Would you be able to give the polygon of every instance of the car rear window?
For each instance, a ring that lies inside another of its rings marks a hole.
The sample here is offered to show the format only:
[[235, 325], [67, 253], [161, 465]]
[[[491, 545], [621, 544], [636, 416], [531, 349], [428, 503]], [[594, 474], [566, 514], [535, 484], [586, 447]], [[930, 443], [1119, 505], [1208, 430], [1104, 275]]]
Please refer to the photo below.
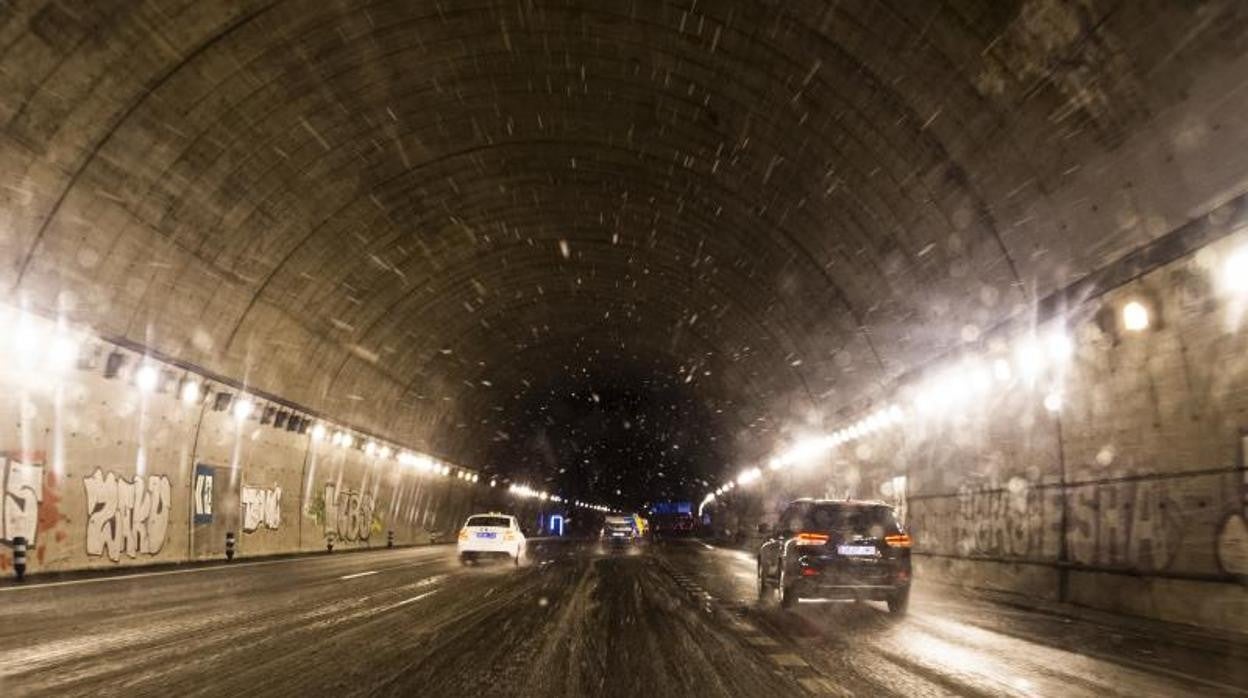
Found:
[[475, 527], [495, 527], [508, 528], [510, 525], [510, 518], [499, 516], [473, 516], [468, 519], [466, 526]]
[[807, 525], [814, 530], [827, 531], [850, 532], [860, 535], [879, 536], [898, 532], [899, 528], [892, 508], [887, 506], [874, 506], [831, 504], [820, 504], [812, 508], [808, 515]]

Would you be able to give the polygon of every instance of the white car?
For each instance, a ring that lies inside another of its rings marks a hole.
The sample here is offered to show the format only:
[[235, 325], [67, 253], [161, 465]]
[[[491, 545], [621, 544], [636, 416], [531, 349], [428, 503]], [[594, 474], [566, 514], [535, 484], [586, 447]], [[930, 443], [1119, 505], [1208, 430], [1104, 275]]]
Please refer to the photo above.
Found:
[[524, 560], [526, 549], [526, 540], [515, 517], [510, 515], [497, 513], [471, 515], [459, 532], [457, 550], [462, 565], [486, 557], [510, 557], [517, 566]]

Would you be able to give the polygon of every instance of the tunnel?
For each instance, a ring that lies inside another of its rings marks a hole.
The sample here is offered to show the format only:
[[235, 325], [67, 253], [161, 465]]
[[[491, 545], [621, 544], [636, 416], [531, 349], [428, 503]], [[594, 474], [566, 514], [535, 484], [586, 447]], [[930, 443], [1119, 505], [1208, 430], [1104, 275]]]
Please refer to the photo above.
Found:
[[172, 694], [524, 696], [997, 695], [1248, 694], [1248, 5], [1232, 0], [1129, 2], [1105, 0], [199, 0], [20, 0], [0, 4], [0, 360], [0, 693], [7, 695]]

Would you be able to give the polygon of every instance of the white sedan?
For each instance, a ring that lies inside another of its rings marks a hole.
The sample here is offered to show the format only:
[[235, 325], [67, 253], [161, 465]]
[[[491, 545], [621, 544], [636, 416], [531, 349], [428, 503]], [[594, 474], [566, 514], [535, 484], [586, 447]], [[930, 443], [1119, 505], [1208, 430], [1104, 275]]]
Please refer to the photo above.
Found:
[[459, 533], [457, 548], [461, 564], [472, 562], [484, 557], [510, 557], [517, 566], [525, 559], [526, 540], [515, 517], [510, 515], [498, 513], [471, 515]]

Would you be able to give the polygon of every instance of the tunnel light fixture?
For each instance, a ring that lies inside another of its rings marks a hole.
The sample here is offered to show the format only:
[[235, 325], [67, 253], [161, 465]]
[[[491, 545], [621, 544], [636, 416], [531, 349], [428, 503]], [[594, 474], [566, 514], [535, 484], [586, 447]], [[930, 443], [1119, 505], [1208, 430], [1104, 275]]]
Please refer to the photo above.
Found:
[[1057, 413], [1061, 411], [1063, 404], [1063, 395], [1058, 391], [1055, 390], [1050, 392], [1044, 397], [1043, 404], [1046, 410], [1052, 413]]
[[54, 338], [49, 355], [49, 359], [54, 370], [61, 372], [70, 369], [79, 359], [79, 343], [71, 336], [61, 333]]
[[1044, 368], [1045, 362], [1043, 353], [1035, 342], [1031, 340], [1027, 340], [1017, 346], [1015, 352], [1016, 361], [1020, 373], [1029, 384], [1033, 384]]
[[180, 398], [183, 404], [190, 405], [196, 403], [201, 398], [201, 390], [198, 382], [189, 378], [183, 382], [180, 392]]
[[319, 442], [324, 440], [326, 435], [326, 429], [324, 425], [319, 422], [313, 426], [311, 430], [311, 436], [314, 441]]
[[364, 449], [365, 455], [370, 457], [375, 456], [377, 451], [377, 447], [375, 443], [371, 441], [366, 443]]
[[1059, 363], [1067, 361], [1073, 356], [1074, 348], [1073, 342], [1064, 329], [1058, 329], [1049, 334], [1047, 341], [1047, 348], [1050, 358], [1054, 361]]
[[150, 393], [155, 390], [159, 381], [159, 371], [155, 366], [149, 365], [142, 365], [135, 374], [135, 384], [142, 393]]
[[450, 474], [451, 469], [448, 465], [443, 465], [441, 469], [441, 474], [445, 476]]
[[1248, 245], [1244, 245], [1231, 252], [1223, 263], [1222, 270], [1222, 286], [1225, 291], [1236, 296], [1248, 296]]
[[1148, 307], [1143, 303], [1137, 300], [1132, 300], [1124, 305], [1121, 312], [1121, 316], [1123, 329], [1129, 332], [1141, 332], [1148, 329], [1151, 323], [1150, 313]]
[[748, 468], [740, 473], [737, 479], [737, 484], [743, 486], [752, 483], [761, 477], [761, 471], [756, 467], [754, 468]]
[[1009, 362], [1003, 358], [996, 358], [993, 362], [993, 374], [997, 381], [1001, 383], [1009, 383], [1014, 375]]
[[232, 407], [232, 412], [236, 421], [241, 422], [250, 417], [254, 412], [255, 407], [253, 402], [245, 396], [240, 396], [234, 403]]
[[392, 449], [388, 446], [381, 446], [378, 450], [378, 456], [383, 459], [389, 459], [393, 454]]

